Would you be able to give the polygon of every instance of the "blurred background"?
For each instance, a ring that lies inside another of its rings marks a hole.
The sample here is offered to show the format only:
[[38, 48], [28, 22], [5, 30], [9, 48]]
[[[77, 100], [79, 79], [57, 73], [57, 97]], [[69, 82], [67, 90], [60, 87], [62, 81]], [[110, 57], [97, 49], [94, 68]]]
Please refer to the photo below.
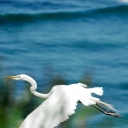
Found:
[[122, 128], [128, 128], [128, 38], [128, 0], [66, 0], [62, 1], [58, 0], [0, 0], [0, 128], [18, 128], [21, 123], [29, 113], [33, 111], [37, 106], [44, 101], [32, 95], [29, 90], [30, 85], [22, 81], [11, 81], [3, 80], [4, 76], [12, 75], [27, 74], [34, 78], [38, 84], [38, 91], [42, 93], [48, 93], [54, 85], [61, 84], [68, 84], [81, 82], [86, 83], [89, 87], [102, 86], [104, 89], [104, 94], [100, 99], [111, 104], [116, 108], [118, 113], [124, 117], [122, 119], [106, 116], [91, 107], [85, 107], [79, 104], [75, 114], [67, 121], [61, 124], [58, 128]]

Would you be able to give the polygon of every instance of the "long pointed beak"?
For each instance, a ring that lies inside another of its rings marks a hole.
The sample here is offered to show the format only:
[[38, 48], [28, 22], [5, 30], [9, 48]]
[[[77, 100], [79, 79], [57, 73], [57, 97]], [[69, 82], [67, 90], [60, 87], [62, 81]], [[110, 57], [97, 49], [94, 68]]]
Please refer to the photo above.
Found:
[[20, 77], [18, 76], [8, 76], [4, 77], [4, 79], [15, 79]]

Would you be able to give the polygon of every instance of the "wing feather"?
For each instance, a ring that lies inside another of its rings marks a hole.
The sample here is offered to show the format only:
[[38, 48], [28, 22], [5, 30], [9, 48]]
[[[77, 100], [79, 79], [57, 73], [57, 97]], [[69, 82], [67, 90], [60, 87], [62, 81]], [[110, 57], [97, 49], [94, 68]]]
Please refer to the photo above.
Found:
[[74, 96], [71, 94], [69, 89], [67, 89], [67, 86], [57, 86], [53, 88], [53, 92], [51, 96], [46, 100], [37, 108], [31, 113], [30, 113], [21, 125], [20, 128], [53, 128], [57, 126], [62, 122], [63, 122], [70, 118], [68, 117], [75, 113], [75, 111], [77, 104], [78, 99]]

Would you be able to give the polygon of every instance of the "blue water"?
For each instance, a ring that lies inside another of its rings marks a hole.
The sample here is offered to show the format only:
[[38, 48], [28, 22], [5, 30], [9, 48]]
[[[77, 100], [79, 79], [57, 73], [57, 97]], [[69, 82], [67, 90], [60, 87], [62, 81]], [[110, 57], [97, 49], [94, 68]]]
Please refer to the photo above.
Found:
[[[127, 128], [128, 126], [128, 63], [128, 2], [119, 0], [106, 0], [108, 1], [100, 0], [67, 0], [63, 1], [55, 0], [26, 0], [0, 0], [0, 57], [3, 58], [1, 65], [4, 69], [4, 75], [15, 75], [24, 73], [34, 77], [39, 84], [39, 89], [46, 88], [41, 83], [46, 83], [45, 69], [49, 67], [66, 79], [67, 83], [75, 83], [80, 81], [84, 74], [88, 74], [92, 76], [92, 86], [103, 86], [105, 93], [102, 99], [114, 105], [118, 112], [125, 118], [119, 119], [98, 115], [96, 117], [92, 117], [86, 121], [88, 128]], [[105, 122], [105, 121], [112, 125], [102, 126], [101, 122]], [[23, 88], [19, 86], [16, 91], [21, 92]]]

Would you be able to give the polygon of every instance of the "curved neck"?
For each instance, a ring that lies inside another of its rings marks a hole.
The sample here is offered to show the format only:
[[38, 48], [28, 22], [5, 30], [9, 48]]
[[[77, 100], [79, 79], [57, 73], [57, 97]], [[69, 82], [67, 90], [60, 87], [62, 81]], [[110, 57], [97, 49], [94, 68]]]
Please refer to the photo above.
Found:
[[26, 79], [23, 79], [31, 84], [30, 90], [32, 94], [33, 93], [35, 96], [46, 99], [47, 98], [51, 95], [52, 92], [51, 92], [47, 94], [43, 94], [36, 91], [37, 87], [37, 85], [36, 81], [32, 78], [28, 76], [29, 77], [25, 80]]

